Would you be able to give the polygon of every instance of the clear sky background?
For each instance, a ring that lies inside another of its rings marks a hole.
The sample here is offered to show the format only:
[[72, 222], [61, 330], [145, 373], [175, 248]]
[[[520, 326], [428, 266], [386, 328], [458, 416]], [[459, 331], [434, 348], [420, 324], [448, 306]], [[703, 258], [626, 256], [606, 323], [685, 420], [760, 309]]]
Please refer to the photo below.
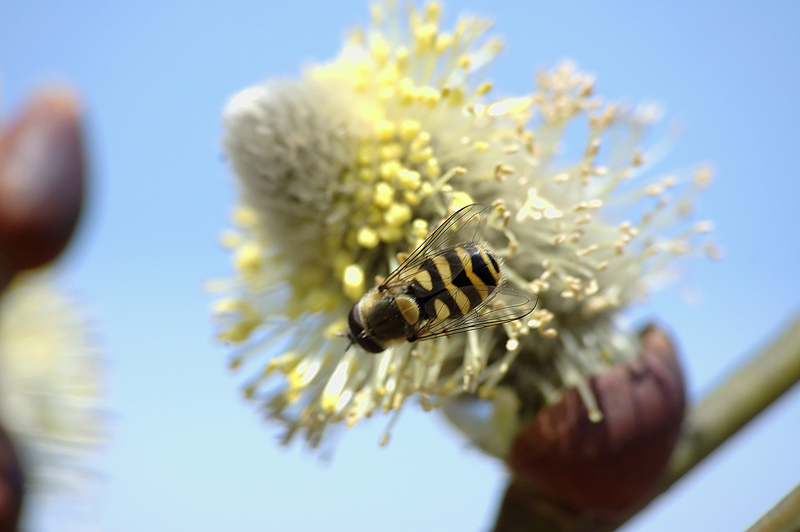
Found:
[[[328, 462], [297, 444], [287, 449], [276, 444], [277, 426], [266, 424], [239, 399], [237, 379], [226, 372], [227, 349], [215, 344], [203, 281], [230, 273], [227, 254], [216, 244], [234, 201], [233, 180], [221, 156], [220, 108], [239, 89], [265, 78], [297, 77], [303, 65], [335, 56], [346, 28], [369, 20], [362, 1], [232, 1], [210, 5], [172, 0], [130, 2], [33, 0], [0, 2], [0, 105], [6, 118], [25, 101], [27, 93], [48, 80], [64, 80], [81, 90], [87, 107], [92, 178], [88, 208], [78, 236], [64, 263], [64, 284], [86, 301], [99, 326], [108, 352], [113, 436], [102, 459], [101, 529], [121, 532], [149, 530], [238, 531], [483, 531], [491, 522], [505, 483], [503, 466], [473, 450], [437, 416], [406, 408], [387, 449], [376, 445], [387, 420], [378, 418], [344, 435]], [[664, 166], [680, 169], [708, 161], [719, 171], [715, 185], [701, 197], [699, 215], [714, 220], [727, 257], [722, 262], [695, 261], [685, 286], [702, 294], [699, 303], [686, 305], [677, 288], [658, 295], [637, 314], [668, 324], [681, 346], [692, 398], [700, 396], [799, 310], [800, 188], [797, 159], [800, 118], [800, 2], [706, 2], [509, 2], [490, 5], [475, 1], [445, 3], [448, 20], [463, 10], [489, 15], [508, 45], [490, 73], [500, 95], [529, 92], [534, 71], [568, 57], [598, 77], [598, 93], [612, 99], [659, 101], [686, 128]], [[800, 389], [796, 388], [628, 525], [628, 531], [743, 530], [800, 480]]]

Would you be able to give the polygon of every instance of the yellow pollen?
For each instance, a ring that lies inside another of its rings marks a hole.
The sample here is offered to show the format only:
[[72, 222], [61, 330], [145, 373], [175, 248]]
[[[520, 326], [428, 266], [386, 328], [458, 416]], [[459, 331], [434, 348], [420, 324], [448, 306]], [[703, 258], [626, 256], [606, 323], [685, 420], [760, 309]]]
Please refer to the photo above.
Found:
[[240, 247], [237, 251], [235, 257], [235, 265], [238, 270], [246, 274], [251, 274], [255, 273], [260, 269], [262, 264], [261, 259], [261, 253], [260, 246], [254, 243], [249, 243]]
[[409, 154], [409, 158], [410, 162], [415, 163], [424, 163], [432, 157], [433, 152], [432, 147], [428, 146], [419, 150], [413, 151]]
[[416, 192], [410, 191], [405, 191], [403, 194], [403, 198], [406, 203], [412, 206], [415, 206], [419, 204], [421, 200], [419, 196]]
[[464, 93], [462, 87], [454, 87], [449, 90], [448, 97], [448, 103], [453, 106], [458, 106], [462, 104], [464, 100]]
[[474, 146], [475, 150], [479, 152], [485, 152], [488, 150], [489, 146], [488, 142], [482, 141], [475, 141]]
[[412, 151], [417, 151], [425, 147], [431, 140], [431, 136], [429, 132], [425, 131], [420, 131], [416, 136], [411, 143], [410, 147]]
[[437, 35], [436, 41], [434, 45], [435, 52], [439, 55], [441, 55], [444, 53], [453, 45], [454, 39], [452, 35], [445, 33]]
[[441, 169], [438, 162], [439, 161], [435, 158], [432, 157], [426, 161], [425, 166], [425, 173], [428, 178], [433, 179], [437, 178], [441, 173]]
[[451, 200], [449, 205], [448, 212], [453, 213], [475, 202], [470, 195], [463, 191], [459, 191], [454, 193]]
[[403, 153], [403, 148], [400, 144], [396, 143], [388, 143], [380, 148], [380, 156], [381, 160], [386, 161], [391, 161], [396, 160], [402, 157]]
[[405, 120], [400, 124], [399, 131], [399, 138], [403, 141], [409, 142], [417, 136], [421, 129], [421, 123], [415, 120]]
[[381, 120], [375, 123], [375, 131], [377, 135], [380, 140], [386, 142], [394, 139], [395, 132], [396, 128], [394, 123], [390, 121], [385, 120]]
[[357, 235], [357, 241], [360, 246], [367, 249], [371, 249], [376, 247], [379, 243], [379, 239], [377, 233], [371, 227], [365, 226], [360, 229]]
[[429, 230], [428, 223], [426, 220], [420, 218], [413, 220], [412, 227], [412, 233], [415, 238], [419, 240], [423, 240], [427, 235]]
[[419, 173], [412, 170], [402, 169], [398, 172], [397, 176], [401, 187], [406, 190], [415, 190], [419, 189], [421, 182], [421, 177]]
[[360, 299], [364, 292], [365, 275], [363, 269], [359, 266], [355, 264], [351, 264], [345, 268], [343, 276], [343, 283], [345, 294], [354, 301]]
[[439, 21], [442, 11], [442, 7], [441, 2], [433, 1], [426, 4], [425, 9], [427, 15], [430, 21], [435, 23]]
[[396, 160], [389, 160], [389, 161], [382, 163], [380, 167], [380, 174], [381, 178], [388, 181], [393, 179], [397, 176], [401, 169], [400, 163]]
[[233, 221], [237, 226], [251, 228], [257, 226], [258, 222], [258, 213], [253, 209], [248, 207], [240, 206], [235, 209], [233, 215]]
[[375, 187], [373, 197], [374, 204], [382, 208], [387, 208], [393, 201], [395, 192], [392, 186], [383, 182], [379, 182]]
[[420, 188], [420, 194], [423, 198], [426, 197], [430, 196], [434, 192], [434, 188], [432, 184], [428, 181], [424, 182]]
[[393, 203], [388, 209], [384, 216], [386, 223], [392, 226], [401, 226], [410, 220], [413, 215], [409, 206], [405, 204]]

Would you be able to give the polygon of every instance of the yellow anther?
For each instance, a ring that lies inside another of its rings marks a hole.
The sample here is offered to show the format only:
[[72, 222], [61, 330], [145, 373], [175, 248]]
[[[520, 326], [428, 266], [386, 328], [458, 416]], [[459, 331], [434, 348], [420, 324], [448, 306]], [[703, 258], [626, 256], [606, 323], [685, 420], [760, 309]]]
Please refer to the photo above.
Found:
[[413, 221], [412, 226], [412, 234], [416, 239], [420, 240], [424, 240], [428, 234], [429, 228], [428, 223], [425, 219], [418, 218]]
[[454, 213], [462, 208], [475, 203], [471, 196], [467, 193], [462, 191], [458, 191], [453, 194], [450, 202], [449, 209], [449, 213]]
[[258, 224], [258, 214], [254, 209], [244, 206], [238, 206], [233, 213], [233, 221], [237, 226], [249, 228], [254, 227]]
[[449, 104], [455, 106], [463, 104], [464, 98], [464, 93], [462, 87], [454, 87], [449, 91], [448, 100]]
[[388, 181], [394, 179], [398, 175], [402, 168], [400, 164], [397, 160], [391, 160], [381, 164], [380, 169], [380, 174], [381, 178]]
[[418, 92], [418, 97], [422, 103], [430, 107], [433, 107], [440, 100], [441, 96], [440, 92], [436, 88], [432, 87], [421, 87]]
[[411, 206], [415, 206], [419, 204], [421, 200], [419, 196], [416, 192], [412, 191], [404, 191], [403, 194], [403, 198], [405, 202]]
[[396, 174], [400, 185], [403, 189], [411, 191], [416, 190], [421, 186], [421, 177], [419, 173], [415, 171], [403, 168]]
[[238, 248], [235, 255], [235, 265], [236, 269], [245, 274], [252, 274], [258, 272], [261, 267], [262, 263], [261, 249], [259, 245], [255, 243], [248, 243]]
[[469, 68], [470, 64], [470, 57], [466, 55], [463, 55], [458, 58], [457, 63], [456, 63], [458, 67], [463, 68]]
[[398, 70], [395, 65], [390, 63], [386, 65], [379, 71], [375, 77], [376, 83], [380, 86], [387, 86], [396, 83], [400, 76], [400, 72]]
[[413, 163], [422, 163], [431, 158], [433, 154], [433, 149], [429, 146], [424, 148], [410, 153], [408, 159]]
[[219, 315], [224, 314], [228, 314], [240, 311], [241, 302], [239, 300], [231, 298], [225, 298], [216, 301], [213, 303], [212, 308], [214, 313]]
[[484, 95], [490, 92], [492, 88], [492, 83], [488, 81], [486, 81], [478, 86], [475, 92], [479, 95]]
[[416, 50], [418, 53], [424, 51], [424, 50], [433, 48], [437, 27], [435, 24], [421, 24], [416, 27], [414, 33]]
[[431, 157], [426, 161], [425, 166], [425, 174], [428, 178], [433, 179], [437, 178], [441, 174], [441, 170], [437, 158]]
[[361, 228], [358, 232], [357, 239], [358, 244], [362, 247], [367, 249], [371, 249], [375, 247], [379, 244], [379, 239], [377, 234], [374, 229], [368, 226], [366, 226]]
[[381, 208], [387, 208], [393, 201], [395, 193], [394, 188], [390, 185], [384, 182], [379, 182], [375, 187], [373, 197], [374, 204]]
[[413, 140], [410, 145], [410, 149], [413, 151], [417, 151], [427, 146], [431, 139], [430, 133], [426, 131], [420, 131]]
[[399, 128], [399, 138], [403, 141], [410, 141], [415, 138], [420, 131], [421, 125], [419, 121], [410, 119], [402, 121]]
[[343, 276], [343, 288], [346, 295], [353, 300], [356, 301], [361, 298], [364, 292], [365, 275], [363, 270], [358, 264], [351, 264], [345, 268]]
[[412, 218], [412, 213], [410, 208], [407, 204], [401, 203], [392, 203], [387, 210], [384, 216], [385, 223], [391, 226], [401, 226], [407, 222]]
[[435, 52], [440, 55], [446, 52], [453, 44], [454, 40], [452, 35], [446, 33], [438, 34], [435, 42], [434, 47]]
[[487, 142], [483, 141], [477, 141], [474, 143], [474, 147], [477, 152], [485, 152], [489, 149], [489, 145]]
[[394, 139], [394, 137], [396, 130], [396, 126], [394, 122], [386, 120], [381, 120], [375, 123], [375, 132], [380, 140], [384, 142], [387, 142]]
[[434, 193], [434, 188], [432, 184], [431, 183], [426, 181], [422, 184], [420, 188], [419, 193], [422, 198], [425, 198], [429, 196]]
[[385, 161], [389, 161], [396, 160], [401, 158], [403, 154], [403, 146], [398, 143], [393, 142], [380, 147], [380, 156], [381, 160]]
[[251, 332], [257, 325], [256, 323], [246, 322], [242, 322], [235, 325], [230, 329], [219, 334], [218, 337], [221, 341], [236, 343], [245, 341], [249, 337]]
[[434, 23], [438, 22], [440, 18], [442, 10], [442, 6], [440, 2], [433, 1], [425, 4], [425, 10], [429, 20]]

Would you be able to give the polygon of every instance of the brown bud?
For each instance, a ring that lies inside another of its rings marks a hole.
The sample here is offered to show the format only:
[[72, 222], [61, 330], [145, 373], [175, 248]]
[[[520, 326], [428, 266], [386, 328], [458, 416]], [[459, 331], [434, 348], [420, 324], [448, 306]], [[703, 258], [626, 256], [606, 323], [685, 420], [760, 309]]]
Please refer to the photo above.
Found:
[[9, 438], [0, 427], [0, 531], [5, 532], [17, 531], [24, 490], [24, 484], [23, 473], [16, 453]]
[[559, 403], [540, 412], [521, 432], [514, 443], [507, 461], [514, 475], [514, 489], [510, 490], [519, 501], [519, 486], [527, 486], [537, 499], [549, 501], [559, 507], [559, 513], [565, 512], [581, 520], [609, 521], [629, 516], [651, 495], [664, 472], [680, 432], [685, 406], [685, 389], [682, 375], [672, 343], [661, 330], [651, 326], [642, 333], [640, 356], [629, 363], [615, 366], [591, 379], [591, 388], [605, 417], [597, 424], [589, 420], [586, 407], [575, 389], [568, 392]]
[[60, 254], [70, 239], [79, 217], [83, 198], [84, 176], [84, 164], [79, 105], [75, 96], [66, 90], [52, 89], [40, 94], [0, 136], [0, 260], [12, 271], [34, 268], [48, 263]]

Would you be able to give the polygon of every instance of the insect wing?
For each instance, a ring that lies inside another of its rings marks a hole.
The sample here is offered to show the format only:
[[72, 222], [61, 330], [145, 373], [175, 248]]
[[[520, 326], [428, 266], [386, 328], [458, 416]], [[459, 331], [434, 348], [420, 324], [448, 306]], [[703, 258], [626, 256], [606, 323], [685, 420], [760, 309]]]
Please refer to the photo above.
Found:
[[439, 321], [431, 320], [429, 325], [422, 328], [415, 340], [422, 340], [461, 333], [471, 330], [493, 326], [525, 317], [533, 311], [537, 303], [538, 299], [531, 294], [511, 288], [503, 287], [495, 290], [490, 297], [471, 311], [457, 318], [443, 320]]
[[[408, 258], [393, 271], [384, 281], [381, 286], [385, 288], [398, 284], [403, 284], [409, 281], [426, 259], [448, 248], [454, 247], [459, 244], [470, 243], [479, 240], [488, 219], [488, 210], [485, 205], [477, 204], [471, 204], [457, 211], [443, 222], [439, 226], [423, 243], [410, 254]], [[453, 277], [460, 272], [455, 271]]]

